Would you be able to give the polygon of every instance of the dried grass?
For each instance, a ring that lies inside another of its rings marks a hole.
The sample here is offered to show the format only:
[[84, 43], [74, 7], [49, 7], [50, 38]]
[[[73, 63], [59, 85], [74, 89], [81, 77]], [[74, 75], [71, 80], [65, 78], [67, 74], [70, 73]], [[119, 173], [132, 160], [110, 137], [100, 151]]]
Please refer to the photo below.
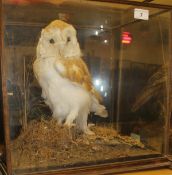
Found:
[[[126, 137], [118, 135], [116, 131], [112, 128], [104, 126], [92, 126], [91, 129], [96, 134], [91, 136], [82, 134], [75, 130], [75, 127], [71, 128], [62, 127], [58, 125], [55, 119], [48, 120], [42, 119], [40, 121], [32, 120], [28, 125], [27, 130], [21, 132], [19, 137], [15, 140], [13, 142], [11, 146], [12, 152], [12, 161], [14, 169], [18, 169], [39, 167], [56, 166], [63, 166], [70, 165], [82, 162], [94, 162], [109, 159], [113, 159], [119, 157], [124, 157], [130, 155], [145, 154], [149, 154], [151, 151], [144, 148], [143, 144], [130, 137]], [[134, 146], [137, 149], [133, 149]]]

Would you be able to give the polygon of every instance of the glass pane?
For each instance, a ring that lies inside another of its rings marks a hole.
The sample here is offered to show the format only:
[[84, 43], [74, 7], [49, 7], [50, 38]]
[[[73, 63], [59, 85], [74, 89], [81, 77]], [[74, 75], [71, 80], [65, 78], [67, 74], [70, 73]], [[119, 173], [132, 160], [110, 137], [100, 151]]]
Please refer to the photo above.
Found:
[[126, 5], [81, 1], [58, 1], [54, 3], [43, 2], [37, 3], [24, 3], [11, 0], [4, 4], [4, 54], [7, 64], [7, 86], [10, 117], [10, 130], [12, 157], [12, 168], [15, 173], [20, 173], [36, 171], [46, 171], [54, 169], [87, 165], [93, 165], [110, 162], [116, 162], [154, 157], [163, 154], [164, 145], [165, 141], [163, 137], [167, 103], [166, 83], [167, 67], [169, 56], [169, 49], [170, 13], [164, 13], [159, 9], [143, 8], [150, 12], [150, 20], [140, 20], [134, 19], [134, 7]]
[[[117, 115], [117, 127], [120, 132], [124, 134], [130, 135], [131, 137], [135, 137], [144, 143], [144, 145], [149, 145], [150, 151], [153, 153], [162, 153], [164, 146], [163, 148], [165, 142], [164, 137], [164, 128], [167, 117], [167, 87], [168, 87], [166, 79], [168, 74], [167, 66], [169, 62], [170, 47], [169, 49], [170, 16], [169, 12], [164, 14], [155, 16], [148, 21], [140, 21], [127, 26], [122, 28], [121, 32], [122, 38], [122, 42], [120, 56], [119, 66], [120, 70], [119, 81], [119, 87]], [[132, 41], [129, 43], [126, 41]]]

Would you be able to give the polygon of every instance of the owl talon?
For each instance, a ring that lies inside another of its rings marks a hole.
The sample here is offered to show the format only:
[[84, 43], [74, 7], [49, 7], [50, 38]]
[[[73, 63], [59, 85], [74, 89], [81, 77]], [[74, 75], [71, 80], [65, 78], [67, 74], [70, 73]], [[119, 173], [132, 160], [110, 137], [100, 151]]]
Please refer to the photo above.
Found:
[[59, 126], [62, 126], [62, 124], [63, 126], [62, 121], [59, 121], [57, 122]]
[[85, 132], [84, 130], [84, 134], [89, 135], [95, 135], [95, 133], [89, 129], [88, 128]]
[[88, 123], [88, 128], [94, 127], [96, 125], [94, 123], [90, 123], [89, 125]]
[[71, 128], [75, 126], [75, 124], [73, 122], [72, 124], [64, 123], [64, 126], [70, 129]]

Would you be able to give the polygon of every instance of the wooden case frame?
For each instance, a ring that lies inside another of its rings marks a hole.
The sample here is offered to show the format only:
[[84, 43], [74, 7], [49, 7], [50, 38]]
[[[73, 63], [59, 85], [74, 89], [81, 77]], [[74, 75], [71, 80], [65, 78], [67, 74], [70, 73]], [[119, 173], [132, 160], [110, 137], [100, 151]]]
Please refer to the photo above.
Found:
[[[171, 105], [172, 99], [170, 95], [172, 92], [172, 54], [172, 50], [171, 52], [170, 59], [170, 63], [168, 69], [169, 74], [168, 81], [169, 85], [168, 96], [168, 119], [165, 125], [165, 140], [164, 155], [159, 157], [143, 159], [139, 160], [125, 161], [117, 163], [108, 163], [99, 165], [78, 167], [76, 168], [69, 168], [56, 170], [52, 170], [43, 172], [32, 173], [28, 172], [22, 174], [48, 175], [52, 175], [61, 174], [59, 175], [72, 174], [78, 175], [83, 174], [83, 175], [98, 174], [109, 174], [107, 175], [126, 172], [148, 169], [166, 167], [172, 168], [172, 156], [169, 155], [169, 135], [171, 111]], [[3, 47], [4, 43], [3, 39], [4, 33], [3, 16], [4, 12], [3, 7], [3, 0], [0, 0], [0, 8], [1, 14], [0, 12], [1, 19], [0, 24], [1, 22], [0, 33], [0, 39], [1, 64], [0, 69], [1, 67], [1, 73], [2, 93], [3, 115], [3, 121], [5, 140], [5, 162], [0, 162], [0, 170], [4, 174], [13, 175], [12, 171], [10, 142], [9, 119], [9, 112], [7, 92], [6, 83], [6, 62], [4, 58]], [[148, 3], [151, 1], [137, 2], [139, 1], [116, 0], [91, 0], [93, 1], [102, 2], [106, 2], [122, 4], [138, 6], [149, 7], [154, 8], [158, 8], [162, 9], [162, 12], [168, 11], [172, 11], [172, 6], [167, 5]], [[172, 47], [172, 30], [171, 28], [170, 44]]]

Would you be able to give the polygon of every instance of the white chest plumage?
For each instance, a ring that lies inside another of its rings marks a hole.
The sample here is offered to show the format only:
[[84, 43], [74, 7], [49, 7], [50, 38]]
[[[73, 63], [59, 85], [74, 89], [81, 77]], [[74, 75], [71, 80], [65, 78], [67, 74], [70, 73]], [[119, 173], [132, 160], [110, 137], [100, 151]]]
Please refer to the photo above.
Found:
[[45, 59], [37, 59], [34, 64], [34, 71], [42, 88], [42, 95], [45, 100], [46, 104], [50, 107], [53, 113], [53, 116], [58, 120], [59, 124], [62, 124], [65, 119], [65, 125], [70, 126], [72, 125], [74, 120], [76, 120], [77, 126], [79, 129], [86, 133], [91, 133], [87, 126], [87, 119], [91, 109], [91, 98], [90, 94], [79, 85], [70, 81], [69, 80], [62, 77], [61, 77], [55, 69], [53, 61], [53, 58], [47, 58], [47, 60]]

